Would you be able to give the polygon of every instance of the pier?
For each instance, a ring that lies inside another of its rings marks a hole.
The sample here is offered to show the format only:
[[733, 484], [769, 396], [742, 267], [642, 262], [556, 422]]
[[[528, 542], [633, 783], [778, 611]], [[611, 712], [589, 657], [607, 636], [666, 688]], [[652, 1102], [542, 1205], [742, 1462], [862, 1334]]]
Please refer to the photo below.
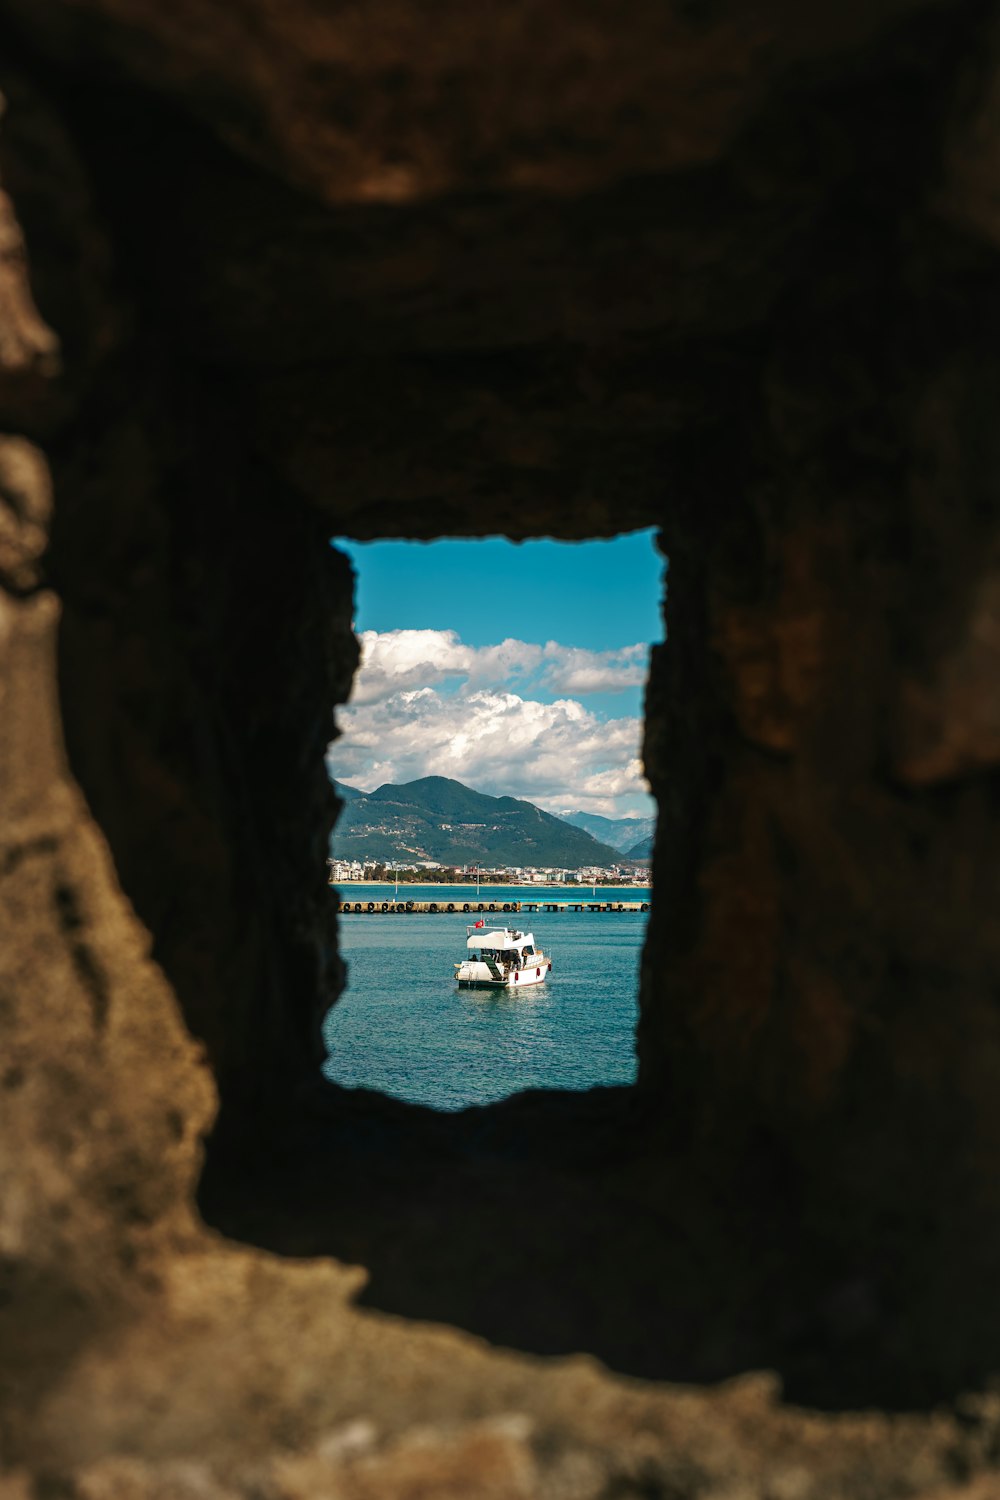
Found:
[[378, 901], [341, 899], [337, 901], [337, 912], [344, 914], [454, 914], [476, 916], [542, 912], [557, 913], [566, 911], [617, 912], [645, 912], [649, 910], [649, 901], [551, 900], [542, 899], [501, 902], [474, 900], [401, 900], [397, 898]]

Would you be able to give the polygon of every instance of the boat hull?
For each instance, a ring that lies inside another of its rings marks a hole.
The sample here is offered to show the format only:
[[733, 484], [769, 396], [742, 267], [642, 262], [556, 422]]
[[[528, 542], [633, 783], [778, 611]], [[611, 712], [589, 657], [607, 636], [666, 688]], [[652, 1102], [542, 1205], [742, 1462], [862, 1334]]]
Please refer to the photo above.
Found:
[[551, 969], [551, 961], [545, 960], [542, 964], [521, 970], [513, 971], [508, 975], [500, 978], [455, 975], [459, 988], [473, 988], [519, 990], [539, 984], [544, 983]]

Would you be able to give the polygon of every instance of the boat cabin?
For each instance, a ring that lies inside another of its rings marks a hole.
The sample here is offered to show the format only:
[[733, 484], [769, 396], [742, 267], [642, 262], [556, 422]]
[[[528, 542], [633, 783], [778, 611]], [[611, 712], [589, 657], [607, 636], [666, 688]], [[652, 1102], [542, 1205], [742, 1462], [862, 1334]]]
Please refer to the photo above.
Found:
[[491, 960], [495, 962], [517, 958], [526, 960], [535, 954], [533, 934], [510, 929], [489, 929], [478, 925], [467, 927], [468, 934], [467, 947], [470, 952], [476, 952], [481, 961]]

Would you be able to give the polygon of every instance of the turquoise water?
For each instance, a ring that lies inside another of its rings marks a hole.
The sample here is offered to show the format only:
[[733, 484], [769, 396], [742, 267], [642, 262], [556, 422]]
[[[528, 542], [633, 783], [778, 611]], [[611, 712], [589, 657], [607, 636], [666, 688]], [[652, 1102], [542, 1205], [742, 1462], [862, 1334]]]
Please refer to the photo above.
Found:
[[[648, 913], [520, 913], [505, 920], [534, 934], [536, 943], [554, 962], [548, 981], [516, 995], [500, 990], [457, 989], [452, 966], [466, 955], [466, 924], [476, 919], [459, 911], [453, 914], [343, 914], [339, 919], [339, 948], [348, 966], [348, 987], [324, 1022], [324, 1038], [330, 1055], [323, 1071], [344, 1086], [372, 1088], [396, 1097], [445, 1110], [486, 1103], [531, 1088], [585, 1089], [595, 1085], [630, 1084], [635, 1078], [634, 1041], [639, 962]], [[512, 887], [484, 887], [480, 900], [592, 899], [589, 887], [581, 891]], [[453, 887], [400, 886], [400, 899], [465, 901], [470, 895]], [[342, 888], [344, 900], [392, 900], [392, 887], [354, 885]], [[598, 887], [598, 900], [649, 900], [647, 889]]]

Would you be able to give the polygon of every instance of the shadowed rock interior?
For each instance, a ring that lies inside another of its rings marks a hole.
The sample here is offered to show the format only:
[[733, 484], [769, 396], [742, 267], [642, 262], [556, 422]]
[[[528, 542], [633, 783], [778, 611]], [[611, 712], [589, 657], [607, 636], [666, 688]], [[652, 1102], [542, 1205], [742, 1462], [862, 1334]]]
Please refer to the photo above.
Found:
[[[367, 0], [338, 15], [312, 0], [190, 0], [167, 11], [144, 0], [0, 0], [5, 114], [0, 133], [0, 1035], [0, 1496], [486, 1497], [987, 1495], [997, 1479], [1000, 1213], [998, 542], [995, 6], [898, 0], [809, 11], [770, 0], [751, 16], [726, 3], [514, 4], [501, 12]], [[645, 708], [645, 764], [659, 804], [654, 903], [643, 964], [636, 1089], [534, 1094], [448, 1117], [323, 1082], [320, 1022], [343, 982], [322, 859], [336, 808], [322, 754], [357, 661], [350, 568], [328, 536], [602, 536], [649, 525], [670, 562], [666, 644], [655, 649]]]

